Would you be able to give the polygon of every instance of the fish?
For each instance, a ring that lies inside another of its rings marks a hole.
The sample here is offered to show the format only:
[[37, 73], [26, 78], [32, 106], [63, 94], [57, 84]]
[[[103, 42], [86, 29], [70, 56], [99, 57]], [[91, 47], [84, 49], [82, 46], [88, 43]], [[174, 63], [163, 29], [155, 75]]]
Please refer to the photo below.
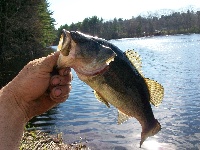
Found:
[[109, 108], [112, 104], [118, 111], [118, 124], [122, 124], [130, 118], [134, 117], [138, 120], [142, 127], [140, 144], [140, 148], [145, 140], [149, 137], [155, 135], [161, 130], [161, 126], [157, 119], [155, 119], [151, 106], [151, 104], [157, 107], [157, 106], [161, 104], [164, 96], [164, 89], [162, 85], [155, 81], [144, 76], [141, 69], [142, 65], [141, 59], [138, 53], [134, 50], [128, 50], [124, 52], [118, 48], [118, 47], [104, 39], [92, 36], [82, 33], [78, 31], [71, 31], [63, 30], [60, 39], [57, 50], [61, 52], [57, 62], [57, 68], [69, 67], [73, 68], [77, 75], [79, 79], [83, 81], [93, 89], [95, 97], [101, 102], [105, 104]]

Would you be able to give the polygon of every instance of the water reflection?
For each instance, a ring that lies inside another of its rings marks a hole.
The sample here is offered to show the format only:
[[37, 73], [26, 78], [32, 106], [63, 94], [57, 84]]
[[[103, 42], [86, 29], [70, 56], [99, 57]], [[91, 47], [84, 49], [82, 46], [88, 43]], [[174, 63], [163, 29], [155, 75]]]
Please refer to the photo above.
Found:
[[[57, 106], [53, 108], [45, 113], [44, 113], [41, 115], [33, 118], [26, 126], [27, 128], [31, 130], [35, 128], [42, 130], [44, 130], [46, 132], [51, 132], [51, 128], [48, 127], [54, 126], [57, 124], [55, 123], [57, 118], [59, 119], [59, 114], [59, 112], [57, 110], [59, 106]], [[61, 119], [63, 116], [60, 117]]]
[[175, 146], [167, 143], [161, 143], [156, 140], [147, 140], [144, 144], [142, 149], [153, 150], [174, 150], [177, 148]]

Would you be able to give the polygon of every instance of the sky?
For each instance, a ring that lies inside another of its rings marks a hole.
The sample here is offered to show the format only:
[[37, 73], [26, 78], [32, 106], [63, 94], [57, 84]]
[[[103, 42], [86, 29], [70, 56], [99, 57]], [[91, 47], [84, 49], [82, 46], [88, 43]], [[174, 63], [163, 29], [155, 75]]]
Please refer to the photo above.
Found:
[[199, 0], [167, 0], [163, 1], [159, 0], [108, 0], [55, 0], [46, 0], [48, 1], [50, 5], [49, 9], [54, 12], [53, 16], [52, 16], [56, 21], [56, 28], [58, 28], [62, 25], [66, 24], [70, 25], [73, 21], [73, 23], [81, 22], [86, 18], [93, 17], [91, 16], [96, 16], [105, 20], [112, 20], [115, 18], [131, 19], [133, 16], [136, 17], [144, 13], [153, 13], [158, 12], [158, 10], [168, 9], [176, 11], [178, 10], [179, 11], [183, 8], [192, 8], [200, 10], [200, 4]]

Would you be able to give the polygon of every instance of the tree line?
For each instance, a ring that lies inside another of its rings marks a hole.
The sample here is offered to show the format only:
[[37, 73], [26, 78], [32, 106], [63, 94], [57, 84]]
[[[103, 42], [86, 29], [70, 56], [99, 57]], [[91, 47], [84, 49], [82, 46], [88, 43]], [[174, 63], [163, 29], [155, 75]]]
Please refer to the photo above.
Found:
[[5, 58], [11, 56], [17, 56], [30, 55], [34, 56], [39, 54], [41, 49], [42, 48], [50, 45], [55, 38], [55, 32], [54, 25], [55, 19], [51, 18], [52, 12], [48, 10], [48, 4], [46, 0], [1, 0], [0, 3], [0, 56]]
[[57, 37], [56, 41], [53, 43], [57, 44], [59, 39], [60, 33], [62, 29], [71, 30], [77, 30], [91, 35], [100, 37], [109, 40], [109, 39], [128, 38], [157, 35], [166, 34], [173, 34], [196, 33], [200, 33], [200, 11], [187, 10], [186, 12], [174, 12], [167, 15], [164, 15], [158, 16], [150, 14], [147, 16], [140, 16], [130, 18], [132, 19], [127, 19], [123, 20], [122, 18], [117, 19], [117, 18], [112, 19], [114, 20], [105, 21], [101, 18], [99, 18], [96, 16], [86, 18], [81, 22], [75, 23], [70, 24], [72, 25], [66, 25], [68, 24], [63, 25], [58, 28]]
[[56, 31], [54, 26], [55, 20], [51, 16], [53, 12], [48, 10], [49, 5], [46, 0], [0, 0], [0, 86], [7, 82], [7, 78], [11, 78], [16, 75], [21, 68], [29, 61], [42, 55], [46, 52], [45, 48], [48, 46], [52, 45], [52, 44], [56, 37]]

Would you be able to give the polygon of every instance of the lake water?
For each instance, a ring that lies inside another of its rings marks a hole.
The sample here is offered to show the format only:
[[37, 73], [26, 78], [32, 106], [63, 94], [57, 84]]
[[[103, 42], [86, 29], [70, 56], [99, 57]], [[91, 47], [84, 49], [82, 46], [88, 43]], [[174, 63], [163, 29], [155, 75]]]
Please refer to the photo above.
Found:
[[[200, 35], [196, 34], [192, 34], [190, 35], [185, 35], [165, 36], [125, 39], [113, 40], [109, 41], [117, 45], [121, 50], [134, 49], [139, 53], [142, 59], [142, 70], [145, 76], [150, 78], [156, 80], [164, 86], [165, 90], [165, 95], [162, 104], [157, 108], [152, 106], [155, 117], [158, 119], [162, 126], [162, 130], [155, 136], [148, 138], [143, 144], [141, 150], [178, 150], [189, 149], [196, 150], [200, 149]], [[138, 121], [133, 118], [121, 125], [117, 125], [117, 111], [113, 106], [109, 109], [103, 104], [97, 101], [94, 96], [91, 88], [79, 80], [74, 72], [73, 73], [74, 79], [72, 83], [72, 90], [69, 99], [46, 113], [33, 119], [31, 125], [34, 125], [38, 129], [44, 130], [53, 134], [61, 132], [63, 133], [63, 138], [66, 143], [71, 143], [75, 141], [79, 141], [81, 136], [83, 142], [87, 142], [87, 146], [93, 150], [130, 150], [139, 149], [141, 127]]]

